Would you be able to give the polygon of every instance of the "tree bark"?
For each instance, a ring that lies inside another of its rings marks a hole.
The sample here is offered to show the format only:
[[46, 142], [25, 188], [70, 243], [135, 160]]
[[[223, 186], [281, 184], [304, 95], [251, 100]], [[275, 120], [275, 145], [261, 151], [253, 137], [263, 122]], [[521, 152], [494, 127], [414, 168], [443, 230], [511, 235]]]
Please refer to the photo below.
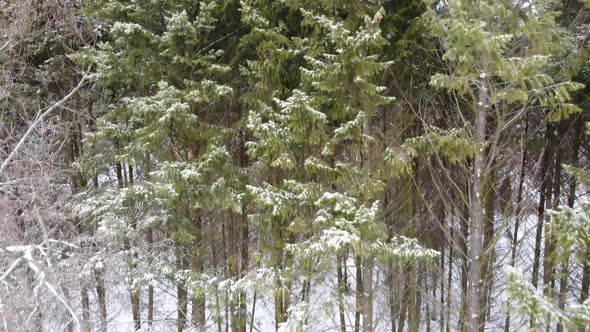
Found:
[[[447, 294], [447, 298], [445, 311], [446, 321], [446, 332], [450, 332], [451, 308], [452, 299], [451, 295], [452, 283], [453, 268], [454, 244], [454, 230], [453, 219], [450, 219], [450, 231], [449, 252], [447, 282], [447, 288], [446, 290]], [[443, 327], [441, 324], [441, 332]], [[442, 287], [441, 290], [442, 293]]]
[[468, 254], [469, 265], [467, 285], [467, 332], [478, 332], [481, 312], [479, 294], [483, 291], [482, 286], [483, 277], [481, 268], [485, 217], [482, 200], [483, 186], [483, 182], [487, 173], [486, 166], [486, 154], [483, 148], [486, 139], [487, 111], [488, 105], [487, 84], [486, 79], [482, 78], [480, 81], [478, 104], [476, 118], [475, 139], [475, 143], [481, 146], [480, 150], [476, 153], [471, 177], [472, 181], [471, 213], [472, 215], [472, 229], [469, 243]]
[[409, 295], [411, 291], [409, 276], [411, 267], [405, 266], [402, 270], [402, 277], [404, 280], [403, 284], [402, 299], [398, 323], [398, 327], [397, 332], [404, 332], [406, 318], [406, 314], [408, 310], [410, 300], [411, 300]]
[[539, 202], [537, 212], [537, 222], [536, 229], [534, 253], [532, 273], [531, 283], [535, 289], [538, 285], [539, 271], [540, 267], [541, 245], [546, 201], [550, 201], [551, 190], [552, 186], [550, 173], [553, 156], [553, 148], [555, 137], [553, 133], [554, 128], [551, 124], [547, 124], [546, 131], [545, 146], [545, 150], [543, 153], [540, 172], [542, 177], [541, 187], [539, 193]]
[[373, 277], [374, 261], [372, 257], [368, 257], [363, 260], [363, 299], [363, 303], [364, 307], [363, 314], [363, 331], [369, 332], [373, 332]]
[[90, 303], [89, 298], [88, 287], [86, 286], [82, 286], [81, 292], [82, 312], [82, 330], [85, 331], [90, 331], [91, 322], [90, 319]]
[[362, 262], [360, 256], [355, 256], [356, 280], [356, 295], [355, 315], [354, 332], [360, 332], [360, 321], [361, 313], [363, 306], [363, 285]]
[[[580, 143], [581, 145], [581, 138], [583, 130], [583, 122], [580, 115], [579, 115], [574, 118], [572, 125], [574, 126], [574, 133], [572, 151], [571, 160], [570, 164], [573, 166], [578, 166]], [[560, 285], [558, 307], [562, 310], [564, 310], [567, 298], [568, 288], [567, 284], [569, 276], [569, 258], [566, 256], [561, 269]], [[575, 177], [570, 177], [570, 181], [567, 204], [569, 208], [574, 208], [575, 203], [577, 183]], [[557, 328], [557, 332], [563, 332], [564, 327], [561, 321], [558, 321]]]
[[[150, 284], [148, 287], [148, 325], [150, 328], [150, 330], [153, 326], [154, 312], [154, 287]], [[151, 248], [153, 245], [153, 230], [150, 226], [147, 231], [146, 238], [149, 248], [150, 246], [149, 252], [150, 250], [150, 268], [151, 266]]]
[[[177, 285], [177, 332], [182, 332], [186, 324], [188, 300], [186, 289], [181, 281]], [[183, 253], [180, 248], [176, 248], [176, 260], [177, 269], [180, 270], [185, 269], [187, 264]]]
[[104, 267], [101, 268], [95, 268], [94, 271], [96, 283], [96, 290], [99, 307], [100, 321], [100, 331], [107, 332], [107, 314], [106, 293], [104, 277]]
[[339, 254], [336, 255], [337, 266], [337, 270], [338, 304], [339, 310], [340, 332], [346, 332], [345, 310], [344, 303], [344, 298], [345, 286], [343, 281], [342, 262], [343, 257]]
[[483, 247], [484, 253], [482, 256], [482, 268], [483, 290], [480, 295], [481, 316], [480, 317], [480, 332], [484, 332], [488, 309], [489, 295], [491, 292], [493, 280], [493, 265], [495, 261], [495, 251], [493, 247], [494, 231], [495, 209], [496, 194], [495, 193], [496, 172], [492, 170], [486, 180], [486, 193], [484, 197], [486, 206], [485, 211], [485, 217], [484, 240]]
[[[240, 271], [239, 276], [243, 278], [248, 274], [249, 258], [249, 228], [247, 214], [246, 210], [247, 208], [246, 204], [242, 204], [241, 221], [241, 256]], [[248, 314], [247, 316], [247, 299], [246, 290], [241, 290], [239, 296], [239, 315], [238, 332], [246, 332]]]
[[[514, 267], [516, 262], [516, 258], [518, 242], [518, 237], [521, 219], [522, 206], [523, 190], [524, 183], [525, 177], [525, 169], [528, 152], [524, 147], [524, 140], [528, 134], [528, 115], [525, 121], [525, 130], [524, 135], [521, 139], [521, 145], [523, 150], [518, 181], [518, 189], [516, 201], [515, 216], [515, 221], [514, 228], [512, 236], [511, 247], [510, 266]], [[510, 326], [511, 312], [510, 305], [509, 303], [506, 315], [504, 331], [509, 332], [510, 330]]]
[[[463, 208], [463, 214], [461, 220], [460, 252], [461, 260], [461, 287], [462, 291], [461, 296], [461, 309], [459, 321], [459, 328], [461, 331], [465, 331], [467, 327], [467, 318], [466, 320], [468, 306], [467, 301], [467, 288], [468, 284], [467, 280], [468, 276], [468, 267], [467, 244], [469, 229], [469, 223], [470, 217], [469, 205], [466, 203]], [[466, 188], [464, 192], [467, 193], [468, 189]], [[465, 186], [468, 187], [468, 184]]]
[[[249, 266], [249, 245], [250, 241], [249, 236], [250, 232], [247, 214], [247, 206], [245, 202], [242, 202], [241, 206], [240, 221], [241, 234], [240, 243], [241, 261], [239, 267], [239, 277], [243, 278], [247, 275]], [[242, 290], [239, 294], [239, 313], [238, 332], [246, 332], [247, 318], [248, 318], [247, 311], [247, 298], [246, 291]], [[240, 136], [239, 165], [242, 169], [246, 167], [248, 163], [246, 147], [245, 145], [247, 140], [246, 134], [242, 129], [239, 134]]]
[[[202, 222], [201, 216], [198, 216], [193, 219], [193, 234], [191, 260], [191, 269], [194, 275], [200, 276], [203, 272], [203, 245]], [[200, 331], [205, 331], [205, 290], [200, 289], [198, 290], [194, 290], [192, 296], [192, 320], [195, 327]]]

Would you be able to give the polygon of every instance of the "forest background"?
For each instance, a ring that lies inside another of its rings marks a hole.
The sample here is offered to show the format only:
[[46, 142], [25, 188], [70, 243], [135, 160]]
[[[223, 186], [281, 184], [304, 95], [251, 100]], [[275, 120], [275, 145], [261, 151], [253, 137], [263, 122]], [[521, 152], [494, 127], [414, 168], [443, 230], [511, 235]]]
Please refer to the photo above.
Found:
[[590, 1], [569, 0], [386, 0], [5, 0], [0, 3], [0, 326], [6, 331], [362, 331], [584, 331], [590, 329], [590, 242], [589, 161]]

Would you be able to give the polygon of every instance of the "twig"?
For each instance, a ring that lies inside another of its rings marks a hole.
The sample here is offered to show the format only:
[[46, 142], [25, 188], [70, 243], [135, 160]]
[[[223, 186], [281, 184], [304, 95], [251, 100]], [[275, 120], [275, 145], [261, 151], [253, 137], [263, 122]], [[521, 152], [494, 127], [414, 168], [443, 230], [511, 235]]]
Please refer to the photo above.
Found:
[[0, 48], [0, 52], [2, 51], [7, 47], [8, 47], [11, 41], [9, 40], [1, 47]]
[[43, 113], [39, 116], [36, 119], [23, 136], [8, 157], [4, 161], [0, 167], [0, 180], [2, 177], [2, 175], [10, 162], [16, 155], [28, 137], [39, 124], [52, 112], [63, 104], [75, 94], [85, 83], [85, 79], [83, 77], [76, 87], [70, 91], [67, 95], [50, 107]]
[[252, 331], [254, 327], [254, 319], [256, 304], [256, 296], [257, 298], [256, 289], [254, 292], [253, 298], [253, 302], [251, 318], [250, 325], [250, 332], [252, 332]]
[[19, 265], [22, 260], [22, 258], [18, 258], [18, 259], [13, 262], [13, 263], [1, 277], [0, 275], [0, 282], [6, 283], [4, 281], [4, 279], [10, 275], [15, 268]]

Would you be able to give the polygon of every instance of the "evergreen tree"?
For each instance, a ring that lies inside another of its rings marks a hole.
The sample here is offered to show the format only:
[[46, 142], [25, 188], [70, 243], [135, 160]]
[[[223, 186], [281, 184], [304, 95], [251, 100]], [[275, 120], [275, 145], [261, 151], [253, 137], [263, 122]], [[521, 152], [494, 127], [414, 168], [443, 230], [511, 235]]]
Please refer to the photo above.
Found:
[[[494, 169], [498, 166], [498, 149], [502, 140], [527, 113], [546, 109], [548, 119], [557, 121], [581, 110], [570, 102], [570, 92], [580, 89], [581, 85], [569, 81], [567, 77], [555, 77], [551, 75], [551, 57], [560, 53], [559, 34], [555, 20], [556, 14], [551, 8], [551, 2], [515, 3], [508, 1], [493, 1], [476, 4], [468, 1], [451, 1], [446, 5], [429, 10], [434, 35], [440, 37], [444, 52], [442, 59], [450, 65], [449, 72], [434, 75], [430, 81], [433, 86], [444, 89], [459, 99], [458, 112], [469, 119], [472, 135], [471, 141], [477, 148], [471, 168], [470, 185], [471, 230], [467, 256], [469, 261], [466, 304], [467, 310], [466, 331], [480, 331], [487, 310], [478, 295], [486, 292], [485, 285], [489, 245], [485, 238], [486, 219], [490, 209], [485, 206], [484, 197], [493, 184]], [[465, 116], [461, 110], [467, 111]]]

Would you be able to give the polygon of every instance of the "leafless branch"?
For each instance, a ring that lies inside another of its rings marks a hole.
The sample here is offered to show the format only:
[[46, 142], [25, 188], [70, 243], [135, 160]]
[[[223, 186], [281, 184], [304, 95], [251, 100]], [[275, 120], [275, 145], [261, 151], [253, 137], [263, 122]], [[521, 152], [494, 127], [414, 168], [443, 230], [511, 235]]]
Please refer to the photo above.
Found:
[[36, 119], [31, 125], [13, 150], [9, 155], [4, 161], [0, 167], [0, 179], [6, 168], [10, 162], [16, 155], [25, 142], [28, 137], [34, 130], [46, 117], [72, 97], [85, 83], [85, 78], [82, 78], [76, 87], [73, 88], [67, 95], [50, 107], [44, 112], [39, 116]]

